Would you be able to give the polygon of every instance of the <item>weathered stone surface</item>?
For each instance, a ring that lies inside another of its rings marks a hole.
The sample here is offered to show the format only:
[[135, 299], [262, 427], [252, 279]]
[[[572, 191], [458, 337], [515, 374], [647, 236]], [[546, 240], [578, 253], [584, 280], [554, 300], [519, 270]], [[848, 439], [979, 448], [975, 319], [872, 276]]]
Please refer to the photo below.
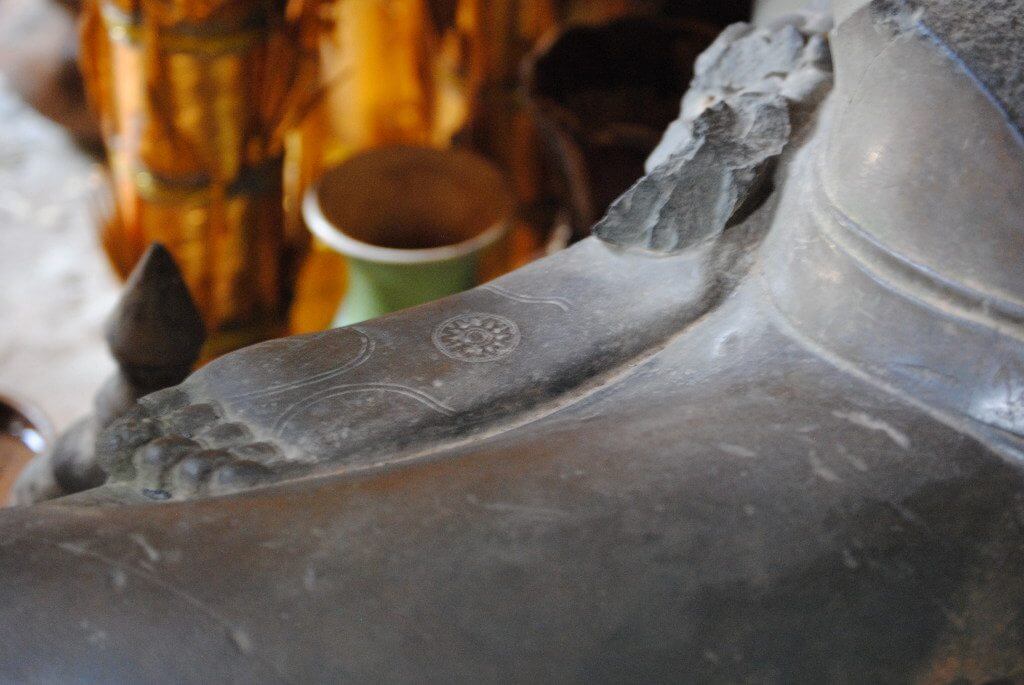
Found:
[[965, 67], [975, 75], [1005, 110], [1008, 117], [1020, 128], [1024, 128], [1024, 81], [1014, 75], [1024, 72], [1024, 0], [996, 0], [992, 2], [966, 2], [962, 0], [875, 0], [871, 4], [871, 12], [886, 19], [900, 30], [917, 30], [923, 35], [942, 43], [952, 50]]
[[818, 15], [799, 15], [782, 20], [768, 29], [756, 30], [748, 24], [734, 24], [697, 60], [694, 82], [682, 102], [680, 118], [673, 123], [648, 161], [648, 174], [617, 201], [594, 230], [599, 238], [615, 245], [666, 253], [676, 252], [719, 234], [730, 222], [742, 218], [743, 210], [757, 203], [766, 187], [772, 161], [780, 155], [802, 118], [794, 115], [799, 108], [813, 108], [831, 81], [831, 60], [824, 33], [830, 24]]
[[695, 77], [681, 104], [680, 116], [667, 130], [660, 144], [648, 159], [647, 170], [651, 171], [682, 146], [691, 137], [693, 124], [703, 111], [720, 101], [731, 99], [743, 94], [782, 94], [791, 104], [798, 103], [816, 104], [815, 96], [825, 92], [831, 81], [831, 58], [825, 33], [832, 27], [828, 15], [788, 15], [764, 29], [756, 29], [743, 23], [731, 25], [698, 60], [695, 67]]
[[[259, 484], [280, 468], [287, 468], [286, 455], [275, 442], [259, 438], [250, 424], [227, 419], [222, 404], [194, 400], [180, 389], [167, 389], [147, 396], [138, 404], [146, 409], [120, 418], [99, 434], [96, 443], [101, 465], [112, 482], [126, 482], [151, 499], [181, 499], [232, 491]], [[145, 436], [140, 442], [135, 435], [141, 431]]]
[[753, 14], [753, 22], [758, 25], [764, 25], [777, 18], [810, 9], [822, 12], [828, 12], [830, 0], [759, 0], [754, 3]]
[[609, 243], [667, 253], [681, 250], [720, 233], [741, 206], [745, 205], [759, 189], [768, 163], [780, 154], [789, 137], [790, 127], [785, 103], [780, 97], [739, 97], [730, 103], [721, 102], [704, 111], [695, 122], [692, 137], [683, 148], [645, 177], [613, 205], [606, 216], [595, 228], [596, 236]]

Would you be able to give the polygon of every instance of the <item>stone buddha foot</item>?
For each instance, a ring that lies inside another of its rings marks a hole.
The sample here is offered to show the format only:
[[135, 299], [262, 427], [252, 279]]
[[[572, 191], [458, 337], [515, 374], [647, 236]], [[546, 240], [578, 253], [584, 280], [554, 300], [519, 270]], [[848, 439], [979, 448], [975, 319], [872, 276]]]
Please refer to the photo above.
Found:
[[110, 479], [101, 488], [0, 514], [0, 606], [4, 607], [0, 667], [3, 679], [208, 682], [407, 681], [988, 682], [1024, 679], [1024, 268], [1024, 31], [1024, 0], [843, 1], [834, 5], [834, 29], [820, 17], [798, 17], [761, 29], [733, 26], [698, 60], [693, 87], [645, 175], [578, 246], [464, 294], [353, 327], [265, 343], [219, 359], [173, 388], [149, 395], [97, 438], [96, 455]]

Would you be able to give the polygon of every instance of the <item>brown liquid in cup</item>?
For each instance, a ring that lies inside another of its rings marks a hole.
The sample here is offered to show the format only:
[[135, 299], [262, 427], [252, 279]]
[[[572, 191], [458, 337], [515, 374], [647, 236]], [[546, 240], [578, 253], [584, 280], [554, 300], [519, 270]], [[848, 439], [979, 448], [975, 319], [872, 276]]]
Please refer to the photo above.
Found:
[[403, 249], [429, 249], [458, 244], [474, 238], [511, 215], [511, 201], [500, 172], [473, 154], [452, 150], [444, 151], [403, 146], [368, 151], [325, 173], [319, 183], [318, 196], [321, 213], [339, 231], [358, 241], [379, 247]]

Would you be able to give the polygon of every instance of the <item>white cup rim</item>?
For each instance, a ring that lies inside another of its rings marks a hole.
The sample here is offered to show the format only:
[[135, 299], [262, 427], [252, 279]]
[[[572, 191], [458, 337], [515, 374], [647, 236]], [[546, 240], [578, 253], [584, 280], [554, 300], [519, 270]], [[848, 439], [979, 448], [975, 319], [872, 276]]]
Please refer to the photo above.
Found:
[[307, 190], [303, 199], [302, 215], [310, 231], [325, 244], [343, 255], [369, 262], [387, 264], [425, 264], [456, 260], [482, 250], [497, 242], [510, 228], [511, 222], [508, 218], [497, 222], [473, 237], [457, 243], [431, 248], [409, 249], [383, 247], [358, 240], [346, 234], [326, 218], [320, 205], [318, 193], [319, 187], [318, 182]]

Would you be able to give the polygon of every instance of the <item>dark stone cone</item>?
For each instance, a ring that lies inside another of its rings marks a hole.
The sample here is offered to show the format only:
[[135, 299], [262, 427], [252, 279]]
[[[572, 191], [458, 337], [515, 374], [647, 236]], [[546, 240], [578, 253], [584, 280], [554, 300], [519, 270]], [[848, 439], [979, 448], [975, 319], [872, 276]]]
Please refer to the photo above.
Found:
[[165, 247], [158, 243], [153, 243], [127, 280], [124, 294], [109, 318], [106, 327], [106, 337], [114, 358], [131, 377], [141, 372], [158, 375], [161, 369], [178, 369], [184, 366], [189, 367], [195, 362], [205, 337], [205, 328], [200, 314], [174, 260]]

